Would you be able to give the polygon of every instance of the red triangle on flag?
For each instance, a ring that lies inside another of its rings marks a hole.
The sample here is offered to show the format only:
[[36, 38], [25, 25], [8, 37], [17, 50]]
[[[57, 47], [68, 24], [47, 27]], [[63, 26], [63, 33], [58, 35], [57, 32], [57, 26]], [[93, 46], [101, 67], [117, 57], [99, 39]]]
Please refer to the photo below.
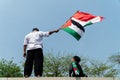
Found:
[[71, 26], [72, 22], [71, 24], [71, 20], [69, 20], [61, 27], [63, 28], [67, 28], [65, 27]]

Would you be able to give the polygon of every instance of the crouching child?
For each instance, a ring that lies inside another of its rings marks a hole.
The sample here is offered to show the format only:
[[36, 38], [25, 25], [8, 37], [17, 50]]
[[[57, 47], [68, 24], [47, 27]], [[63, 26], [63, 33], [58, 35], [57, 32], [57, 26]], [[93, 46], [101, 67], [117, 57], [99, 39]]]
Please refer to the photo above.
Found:
[[79, 58], [81, 57], [75, 56], [72, 58], [72, 62], [69, 68], [69, 77], [87, 77], [87, 75], [83, 73], [83, 71], [79, 63], [80, 63], [81, 59]]

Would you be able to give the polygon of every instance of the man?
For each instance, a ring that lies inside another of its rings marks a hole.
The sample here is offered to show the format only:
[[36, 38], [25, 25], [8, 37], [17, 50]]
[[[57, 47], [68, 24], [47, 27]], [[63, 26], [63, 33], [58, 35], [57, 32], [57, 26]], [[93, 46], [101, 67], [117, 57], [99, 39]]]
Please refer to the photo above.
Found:
[[23, 48], [24, 54], [23, 52], [23, 57], [26, 57], [25, 65], [24, 70], [24, 75], [26, 78], [30, 76], [32, 72], [33, 64], [34, 66], [34, 73], [36, 77], [38, 77], [42, 76], [43, 70], [43, 48], [42, 41], [43, 37], [48, 37], [50, 35], [59, 31], [59, 29], [47, 32], [38, 31], [40, 30], [37, 28], [33, 28], [32, 32], [31, 32], [25, 36], [24, 43], [24, 48], [23, 46], [24, 50]]

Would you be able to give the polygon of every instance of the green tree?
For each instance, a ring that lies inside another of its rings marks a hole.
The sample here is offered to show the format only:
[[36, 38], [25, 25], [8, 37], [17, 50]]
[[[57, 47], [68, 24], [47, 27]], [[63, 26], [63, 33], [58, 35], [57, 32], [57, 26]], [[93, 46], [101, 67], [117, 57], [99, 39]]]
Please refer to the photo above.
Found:
[[120, 53], [117, 53], [117, 54], [110, 56], [109, 59], [112, 63], [114, 63], [118, 65], [120, 65]]
[[87, 76], [94, 77], [113, 77], [118, 75], [118, 73], [117, 69], [112, 68], [115, 66], [111, 65], [108, 65], [108, 62], [102, 62], [95, 60], [89, 60], [89, 63], [85, 64], [87, 63], [83, 64], [86, 65], [84, 67], [84, 71], [89, 75]]
[[51, 53], [47, 53], [49, 54], [45, 55], [44, 62], [44, 76], [53, 77], [58, 77], [67, 76], [68, 74], [69, 66], [71, 62], [72, 55], [60, 56], [59, 54], [56, 56], [55, 56]]
[[0, 77], [21, 77], [22, 75], [21, 67], [19, 66], [15, 63], [13, 63], [13, 60], [10, 60], [8, 61], [4, 59], [3, 58], [0, 62]]
[[[109, 57], [109, 60], [111, 62], [111, 64], [114, 64], [114, 67], [118, 70], [118, 72], [120, 74], [120, 52], [118, 52], [117, 54], [115, 54]], [[120, 76], [120, 75], [119, 76]]]

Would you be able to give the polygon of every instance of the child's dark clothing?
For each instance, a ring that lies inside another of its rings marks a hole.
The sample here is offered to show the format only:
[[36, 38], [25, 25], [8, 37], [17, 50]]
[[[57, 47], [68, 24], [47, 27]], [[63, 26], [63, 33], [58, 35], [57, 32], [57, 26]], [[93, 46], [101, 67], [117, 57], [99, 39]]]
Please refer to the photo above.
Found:
[[79, 63], [73, 62], [72, 62], [69, 69], [69, 76], [72, 77], [86, 77], [86, 75], [84, 74], [82, 69]]

